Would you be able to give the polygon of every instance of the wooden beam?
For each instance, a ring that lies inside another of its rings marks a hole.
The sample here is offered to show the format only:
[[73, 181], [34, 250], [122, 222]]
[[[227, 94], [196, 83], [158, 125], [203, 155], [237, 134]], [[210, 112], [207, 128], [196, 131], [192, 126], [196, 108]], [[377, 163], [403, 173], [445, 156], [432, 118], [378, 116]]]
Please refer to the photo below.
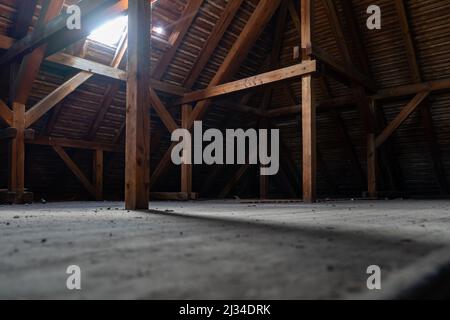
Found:
[[418, 94], [414, 97], [412, 101], [405, 106], [399, 114], [383, 131], [376, 139], [375, 143], [375, 147], [378, 148], [400, 127], [417, 108], [421, 103], [430, 93], [429, 91], [425, 91]]
[[410, 28], [407, 14], [405, 6], [403, 0], [394, 0], [398, 18], [402, 32], [408, 62], [412, 76], [414, 82], [417, 83], [422, 81], [421, 73], [412, 36]]
[[[442, 160], [441, 151], [439, 145], [436, 141], [435, 129], [433, 122], [432, 115], [430, 110], [431, 106], [427, 100], [425, 100], [425, 104], [421, 111], [422, 122], [425, 130], [426, 139], [427, 139], [433, 164], [434, 173], [442, 194], [448, 194], [450, 190], [449, 189], [444, 166]], [[415, 83], [419, 83], [423, 80], [419, 62], [417, 56], [412, 33], [405, 4], [403, 0], [395, 0], [396, 9], [402, 32], [404, 42], [412, 79]]]
[[[196, 1], [189, 1], [181, 18], [176, 24], [175, 29], [172, 33], [169, 39], [169, 48], [159, 61], [156, 67], [152, 73], [152, 79], [150, 80], [151, 90], [155, 89], [158, 90], [175, 95], [181, 96], [188, 91], [183, 88], [172, 85], [166, 84], [160, 81], [177, 51], [185, 35], [193, 21], [203, 1], [194, 0]], [[164, 122], [167, 128], [171, 128], [175, 128], [173, 119], [167, 109], [156, 94], [151, 91], [150, 93], [153, 97], [155, 101], [153, 104], [160, 117]], [[114, 139], [116, 143], [120, 140], [126, 127], [125, 122], [119, 130]]]
[[361, 185], [365, 188], [366, 184], [366, 177], [362, 167], [357, 153], [348, 132], [343, 119], [340, 114], [337, 110], [331, 110], [330, 112], [331, 116], [336, 124], [336, 128], [338, 136], [340, 136], [342, 141], [344, 142], [344, 147], [349, 158], [350, 158], [353, 165], [357, 171], [360, 177], [361, 181]]
[[[216, 74], [210, 83], [209, 87], [213, 87], [230, 80], [238, 70], [243, 61], [247, 56], [252, 47], [261, 34], [280, 4], [281, 0], [261, 0], [241, 33], [240, 37], [236, 41]], [[173, 143], [166, 152], [158, 165], [151, 178], [151, 187], [155, 184], [166, 171], [170, 164], [171, 153], [176, 143]], [[189, 128], [192, 128], [194, 122], [202, 118], [211, 104], [210, 100], [205, 100], [196, 104], [189, 121]]]
[[128, 27], [129, 31], [128, 36], [128, 71], [127, 94], [126, 135], [126, 157], [125, 180], [125, 206], [127, 210], [148, 209], [150, 191], [149, 187], [150, 173], [150, 109], [148, 104], [149, 98], [149, 89], [150, 83], [149, 79], [150, 69], [150, 42], [148, 41], [151, 22], [151, 15], [150, 4], [145, 1], [138, 1], [134, 0], [129, 3]]
[[376, 162], [377, 155], [377, 151], [375, 139], [375, 134], [371, 133], [367, 135], [367, 160], [368, 182], [368, 193], [369, 197], [373, 198], [377, 198], [377, 160]]
[[[210, 83], [209, 87], [214, 87], [222, 83], [229, 81], [238, 70], [256, 41], [259, 37], [270, 20], [278, 8], [282, 0], [261, 0], [256, 8], [236, 41]], [[194, 108], [190, 122], [190, 128], [196, 120], [201, 119], [206, 112], [210, 105], [210, 101], [200, 101]]]
[[69, 169], [81, 183], [85, 189], [89, 192], [89, 193], [94, 199], [96, 196], [96, 189], [89, 180], [86, 176], [77, 165], [70, 157], [61, 146], [54, 145], [52, 146], [54, 150], [60, 157], [62, 159]]
[[324, 50], [319, 47], [315, 46], [312, 53], [312, 56], [319, 60], [331, 69], [347, 79], [356, 83], [363, 86], [372, 92], [377, 92], [377, 87], [374, 81], [370, 78], [355, 68], [353, 64], [348, 64], [338, 61]]
[[18, 39], [22, 38], [26, 36], [29, 30], [29, 28], [32, 23], [33, 18], [36, 10], [36, 6], [38, 2], [37, 0], [18, 0], [17, 12], [15, 22], [13, 29], [11, 33], [14, 38]]
[[400, 86], [384, 89], [379, 90], [378, 93], [374, 95], [374, 99], [379, 100], [388, 99], [398, 97], [403, 97], [411, 95], [417, 94], [424, 91], [431, 91], [450, 90], [450, 79], [441, 79], [443, 80], [438, 80], [407, 85]]
[[117, 68], [114, 68], [110, 66], [92, 61], [82, 58], [63, 53], [59, 53], [46, 58], [47, 61], [84, 71], [107, 77], [113, 79], [123, 81], [127, 81], [127, 72]]
[[311, 76], [307, 76], [302, 79], [302, 121], [303, 157], [303, 185], [304, 201], [307, 203], [311, 203], [315, 201], [316, 197], [316, 180], [317, 174], [316, 143], [317, 145], [316, 136], [316, 111], [314, 99], [314, 90]]
[[103, 184], [104, 162], [104, 154], [103, 150], [99, 149], [94, 151], [93, 164], [93, 170], [95, 193], [95, 198], [98, 202], [99, 201], [103, 200]]
[[[181, 192], [184, 193], [191, 194], [193, 190], [192, 189], [192, 178], [193, 180], [192, 171], [192, 164], [185, 163], [181, 165]], [[182, 127], [186, 129], [189, 124], [190, 114], [192, 111], [192, 105], [184, 105], [181, 107], [182, 111]], [[184, 161], [193, 160], [189, 158], [193, 155], [189, 154], [187, 155], [183, 155]]]
[[299, 64], [269, 72], [221, 85], [209, 87], [209, 88], [185, 94], [181, 99], [174, 101], [174, 104], [178, 105], [200, 101], [239, 92], [264, 86], [299, 77], [313, 73], [316, 71], [316, 61], [306, 61]]
[[154, 91], [151, 87], [149, 91], [150, 95], [150, 99], [152, 107], [155, 109], [164, 124], [170, 133], [171, 133], [179, 128], [175, 121], [171, 115], [168, 111], [166, 107], [160, 99], [155, 91]]
[[171, 154], [173, 149], [175, 145], [173, 142], [169, 147], [169, 148], [164, 154], [162, 158], [155, 169], [153, 171], [150, 181], [150, 189], [153, 189], [159, 180], [170, 166], [173, 165], [171, 158]]
[[193, 86], [211, 57], [223, 37], [229, 26], [235, 17], [235, 15], [241, 6], [243, 0], [235, 0], [233, 1], [229, 1], [226, 7], [222, 13], [220, 20], [216, 23], [205, 45], [202, 50], [200, 55], [197, 60], [184, 83], [184, 87], [189, 88]]
[[344, 19], [347, 23], [347, 27], [350, 34], [350, 39], [352, 39], [353, 45], [353, 49], [357, 57], [360, 64], [362, 73], [372, 82], [373, 86], [372, 91], [373, 89], [377, 90], [376, 84], [371, 75], [372, 74], [369, 60], [365, 44], [362, 35], [360, 23], [356, 20], [357, 14], [353, 6], [353, 1], [341, 1], [342, 7], [342, 14]]
[[7, 125], [12, 126], [13, 120], [13, 112], [1, 99], [0, 101], [0, 118], [4, 120], [4, 123], [5, 121]]
[[[286, 20], [288, 11], [287, 6], [287, 1], [291, 0], [284, 0], [279, 9], [276, 20], [276, 24], [273, 38], [272, 51], [270, 55], [270, 67], [275, 68], [279, 63], [280, 55], [282, 47], [284, 33], [286, 26]], [[260, 174], [259, 179], [259, 184], [260, 190], [259, 194], [261, 200], [267, 199], [269, 197], [270, 189], [270, 181], [269, 176], [264, 175]], [[260, 108], [261, 112], [264, 113], [269, 109], [273, 99], [273, 88], [269, 87], [265, 89], [264, 94]], [[270, 125], [267, 118], [262, 118], [259, 122], [259, 129], [269, 129]], [[262, 168], [258, 171], [261, 173]]]
[[27, 128], [33, 125], [37, 121], [45, 114], [49, 111], [66, 97], [73, 92], [80, 86], [94, 75], [91, 73], [85, 72], [81, 72], [70, 79], [42, 100], [27, 111], [26, 116], [26, 126]]
[[[336, 72], [352, 81], [364, 86], [368, 89], [373, 92], [377, 92], [377, 87], [374, 81], [370, 78], [363, 74], [353, 66], [353, 63], [346, 63], [344, 64], [338, 61], [333, 57], [325, 51], [316, 45], [314, 46], [309, 54], [322, 62]], [[288, 2], [288, 7], [291, 18], [299, 35], [301, 34], [301, 23], [293, 2], [293, 1]], [[338, 16], [333, 16], [329, 19], [336, 19]], [[330, 7], [325, 6], [326, 10], [330, 10]]]
[[[52, 46], [52, 50], [58, 51], [83, 38], [83, 34], [87, 35], [97, 26], [101, 24], [105, 20], [108, 13], [112, 14], [111, 8], [118, 5], [117, 0], [82, 0], [77, 5], [81, 8], [83, 28], [80, 30], [69, 30], [67, 27], [67, 22], [70, 17], [70, 13], [64, 12], [57, 17], [53, 19], [48, 23], [15, 43], [4, 55], [0, 57], [0, 65], [4, 65], [16, 59], [21, 57], [46, 43]], [[121, 8], [122, 12], [126, 8]], [[121, 13], [116, 11], [116, 14]]]
[[[335, 109], [330, 109], [329, 112], [332, 118], [336, 125], [336, 132], [342, 141], [344, 145], [344, 149], [347, 155], [351, 160], [352, 163], [357, 170], [359, 174], [361, 180], [362, 190], [366, 187], [366, 176], [363, 170], [357, 153], [355, 149], [352, 141], [348, 133], [348, 131], [339, 111]], [[324, 91], [327, 98], [330, 99], [333, 97], [326, 77], [324, 76], [320, 78], [320, 83], [323, 91]]]
[[11, 141], [10, 160], [10, 168], [9, 191], [15, 194], [16, 203], [23, 203], [23, 196], [25, 192], [25, 121], [25, 106], [22, 104], [14, 103], [13, 108], [13, 119], [12, 126], [17, 130], [16, 137]]
[[[93, 73], [97, 75], [104, 76], [109, 78], [118, 80], [123, 81], [127, 81], [127, 72], [122, 70], [118, 69], [102, 64], [81, 58], [62, 53], [60, 53], [49, 57], [47, 60], [54, 63]], [[182, 96], [187, 93], [186, 89], [176, 85], [165, 83], [155, 79], [151, 79], [150, 84], [153, 89], [169, 94], [177, 96]]]
[[424, 105], [421, 109], [422, 122], [425, 129], [426, 140], [427, 140], [430, 150], [431, 156], [433, 163], [433, 168], [435, 175], [435, 179], [439, 186], [441, 194], [448, 195], [449, 191], [449, 186], [447, 181], [447, 177], [445, 167], [442, 161], [442, 152], [438, 143], [433, 122], [432, 115], [430, 109], [430, 105]]
[[52, 133], [62, 111], [63, 107], [63, 103], [61, 102], [54, 107], [53, 110], [46, 123], [45, 126], [41, 132], [40, 136], [50, 136]]
[[[62, 54], [61, 56], [66, 63], [71, 66], [75, 65], [82, 70], [84, 68], [89, 71], [82, 71], [66, 82], [45, 98], [38, 103], [27, 112], [27, 128], [40, 119], [43, 115], [49, 111], [66, 97], [73, 92], [80, 86], [88, 80], [94, 75], [91, 71], [94, 71], [102, 73], [107, 73], [112, 77], [121, 80], [126, 80], [122, 78], [128, 74], [124, 71], [103, 65], [80, 58]], [[179, 87], [163, 83], [154, 80], [150, 81], [150, 85], [156, 89], [165, 92], [169, 91], [172, 93], [177, 92], [177, 94], [184, 94], [185, 90], [179, 90]]]
[[[351, 54], [349, 43], [354, 43], [357, 48], [356, 53], [358, 54], [357, 59], [361, 65], [366, 66], [365, 72], [368, 73], [369, 69], [366, 55], [362, 56], [363, 51], [361, 43], [363, 43], [357, 31], [357, 30], [350, 31], [351, 39], [348, 39], [344, 31], [344, 27], [339, 17], [341, 16], [334, 1], [328, 0], [322, 0], [327, 15], [340, 52], [346, 65], [351, 66], [354, 58]], [[371, 89], [373, 92], [375, 88], [367, 87], [353, 79], [351, 85], [353, 96], [359, 108], [364, 129], [366, 132], [368, 144], [375, 132], [375, 125], [371, 108], [371, 103], [374, 101], [367, 97], [365, 88]], [[376, 182], [370, 185], [372, 183], [371, 179], [376, 179], [375, 171], [371, 171], [371, 165], [377, 165], [369, 163], [372, 161], [376, 161], [376, 154], [372, 157], [367, 159], [368, 167], [368, 188], [371, 193], [375, 195], [375, 191], [370, 191], [374, 185], [376, 188]], [[346, 3], [347, 8], [344, 8], [344, 16], [348, 21], [350, 28], [355, 27], [356, 29], [357, 25], [351, 12], [351, 8], [349, 3]], [[367, 154], [369, 158], [371, 154], [370, 149], [371, 145], [367, 145], [368, 150]]]
[[27, 139], [26, 143], [31, 145], [52, 146], [59, 146], [65, 148], [70, 148], [84, 150], [102, 150], [107, 152], [120, 153], [124, 153], [124, 149], [119, 146], [111, 144], [99, 143], [88, 141], [76, 140], [72, 139], [49, 137], [45, 136], [41, 136], [33, 139]]
[[[203, 181], [201, 190], [199, 191], [202, 196], [211, 191], [220, 174], [224, 171], [225, 166], [221, 165], [216, 165], [212, 171], [213, 172], [208, 174], [206, 179]], [[222, 122], [220, 130], [222, 131], [228, 128], [233, 127], [239, 127], [239, 125], [242, 121], [242, 118], [237, 114], [235, 113], [228, 117]], [[240, 103], [245, 102], [250, 98], [242, 97]], [[250, 93], [246, 96], [252, 96]]]
[[[15, 101], [22, 104], [26, 104], [34, 82], [39, 72], [41, 64], [44, 58], [47, 47], [45, 43], [43, 45], [35, 49], [29, 55], [25, 56], [20, 66], [15, 85]], [[64, 3], [64, 0], [46, 0], [42, 8], [36, 28], [38, 29], [46, 25], [48, 22], [59, 14]]]
[[177, 23], [171, 37], [169, 41], [172, 46], [168, 50], [158, 62], [152, 73], [152, 78], [161, 79], [166, 71], [167, 67], [171, 62], [175, 56], [183, 40], [195, 18], [202, 5], [203, 0], [191, 0], [188, 1], [179, 23]]
[[101, 103], [97, 113], [90, 127], [86, 136], [86, 140], [93, 140], [105, 118], [109, 108], [111, 105], [120, 88], [120, 82], [116, 82], [109, 85], [108, 84]]
[[[117, 81], [112, 84], [107, 84], [106, 90], [99, 108], [90, 127], [86, 136], [86, 140], [93, 140], [100, 126], [104, 120], [106, 116], [108, 110], [114, 98], [118, 92], [120, 88], [120, 82]], [[119, 68], [125, 56], [126, 51], [128, 46], [127, 38], [128, 34], [126, 29], [124, 33], [121, 38], [113, 59], [111, 63], [111, 67], [115, 68]]]
[[[381, 173], [381, 178], [386, 180], [386, 184], [389, 181], [392, 187], [390, 190], [400, 192], [406, 189], [405, 186], [402, 171], [397, 158], [397, 149], [393, 139], [389, 139], [377, 151], [378, 152], [379, 170]], [[373, 114], [377, 124], [377, 128], [385, 128], [388, 124], [385, 112], [385, 108], [382, 104], [374, 102], [375, 105]]]
[[[316, 110], [313, 83], [311, 75], [307, 75], [302, 78], [302, 114], [303, 164], [303, 200], [307, 203], [313, 203], [316, 199], [317, 151], [316, 130]], [[301, 46], [303, 54], [303, 60], [307, 61], [311, 59], [309, 53], [312, 52], [312, 15], [313, 9], [311, 0], [301, 0]]]

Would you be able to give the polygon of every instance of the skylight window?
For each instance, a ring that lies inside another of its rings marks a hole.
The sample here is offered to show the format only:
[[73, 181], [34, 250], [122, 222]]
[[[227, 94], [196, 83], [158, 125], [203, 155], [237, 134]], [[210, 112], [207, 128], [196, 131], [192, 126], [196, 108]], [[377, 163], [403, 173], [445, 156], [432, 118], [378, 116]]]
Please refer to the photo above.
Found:
[[104, 45], [115, 46], [118, 44], [126, 27], [128, 23], [128, 16], [121, 16], [107, 22], [98, 28], [93, 31], [88, 37], [88, 39], [104, 44]]
[[159, 35], [164, 35], [165, 33], [164, 28], [163, 28], [159, 26], [155, 26], [157, 27], [153, 27], [152, 30], [154, 32]]

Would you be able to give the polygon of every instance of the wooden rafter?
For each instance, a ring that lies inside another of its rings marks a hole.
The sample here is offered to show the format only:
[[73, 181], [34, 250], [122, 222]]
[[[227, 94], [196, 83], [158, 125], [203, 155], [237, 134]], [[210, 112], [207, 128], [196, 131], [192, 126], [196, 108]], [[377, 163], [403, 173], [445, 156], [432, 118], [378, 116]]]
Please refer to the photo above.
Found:
[[[366, 184], [366, 178], [364, 173], [356, 151], [349, 135], [343, 119], [342, 119], [341, 115], [337, 109], [331, 108], [329, 112], [333, 120], [336, 125], [336, 130], [337, 134], [343, 142], [345, 150], [352, 163], [357, 170], [359, 174], [363, 187], [364, 188]], [[326, 77], [321, 77], [320, 81], [322, 89], [325, 93], [327, 99], [332, 99], [332, 95]]]
[[[15, 101], [19, 103], [26, 104], [34, 82], [39, 72], [40, 66], [44, 58], [47, 47], [48, 45], [44, 44], [37, 48], [23, 59], [17, 76], [16, 83], [10, 85], [15, 85]], [[64, 3], [64, 0], [46, 0], [42, 8], [36, 28], [38, 29], [46, 25], [48, 22], [59, 14]]]
[[[40, 119], [43, 115], [49, 111], [93, 76], [96, 74], [107, 74], [116, 79], [125, 81], [128, 73], [117, 68], [110, 67], [97, 63], [89, 61], [84, 59], [63, 54], [59, 57], [62, 57], [67, 65], [77, 66], [77, 68], [89, 70], [90, 71], [82, 71], [67, 81], [30, 109], [27, 113], [27, 128]], [[185, 90], [179, 90], [179, 87], [168, 84], [166, 84], [156, 80], [150, 80], [150, 85], [157, 90], [174, 93], [181, 94], [185, 92]], [[69, 60], [76, 61], [70, 64]]]
[[405, 106], [399, 114], [383, 131], [376, 139], [375, 143], [375, 147], [378, 148], [400, 127], [417, 108], [428, 96], [430, 93], [429, 91], [425, 91], [418, 94], [414, 97], [412, 101]]
[[96, 189], [86, 176], [78, 166], [71, 158], [61, 146], [54, 145], [52, 146], [54, 150], [60, 157], [70, 170], [81, 183], [85, 189], [89, 192], [92, 197], [95, 198], [97, 194], [96, 193]]
[[[279, 6], [282, 0], [261, 0], [238, 38], [231, 49], [218, 71], [210, 83], [210, 88], [230, 80], [234, 75], [244, 59], [245, 59], [251, 48], [261, 34], [271, 18]], [[166, 152], [158, 165], [152, 175], [150, 185], [153, 187], [170, 166], [171, 153], [175, 145], [173, 143]], [[189, 128], [192, 128], [194, 121], [201, 119], [211, 104], [210, 100], [205, 100], [196, 104], [189, 121]]]
[[83, 0], [77, 4], [83, 13], [82, 18], [83, 28], [77, 32], [68, 29], [67, 24], [70, 14], [65, 11], [40, 28], [15, 43], [5, 54], [0, 57], [0, 65], [4, 65], [30, 52], [46, 43], [48, 44], [47, 55], [61, 50], [69, 45], [74, 43], [90, 33], [94, 28], [102, 23], [105, 19], [121, 13], [126, 9], [125, 4], [126, 0], [122, 0], [118, 2], [115, 0]]
[[[104, 120], [106, 116], [108, 110], [114, 98], [118, 92], [120, 88], [121, 83], [118, 81], [116, 81], [112, 84], [108, 84], [105, 91], [103, 98], [97, 113], [94, 118], [94, 120], [91, 125], [86, 136], [86, 140], [93, 140], [100, 126]], [[119, 68], [125, 56], [128, 46], [127, 38], [128, 36], [127, 30], [125, 30], [118, 45], [116, 49], [115, 54], [111, 63], [111, 67], [117, 69]]]
[[70, 79], [51, 93], [46, 97], [31, 108], [26, 114], [26, 127], [28, 128], [41, 118], [45, 114], [49, 111], [66, 97], [73, 92], [80, 86], [93, 76], [93, 74], [83, 71]]
[[[441, 193], [445, 194], [449, 194], [449, 188], [444, 167], [442, 160], [440, 147], [436, 141], [436, 136], [431, 111], [431, 107], [428, 99], [425, 99], [423, 108], [421, 110], [422, 121], [424, 126], [426, 138], [428, 142], [435, 175], [440, 188]], [[423, 81], [422, 73], [416, 51], [405, 4], [403, 0], [395, 0], [395, 3], [397, 14], [402, 31], [403, 39], [405, 44], [405, 48], [412, 79], [415, 83], [419, 83]]]
[[[343, 17], [348, 26], [347, 27], [348, 32], [353, 45], [353, 50], [357, 58], [357, 61], [363, 73], [371, 78], [371, 70], [367, 52], [364, 46], [364, 42], [360, 32], [360, 28], [356, 20], [352, 1], [341, 1]], [[367, 100], [366, 93], [360, 88], [353, 87], [353, 94], [356, 98], [361, 97], [362, 103], [357, 103], [367, 132], [375, 131], [380, 124], [375, 120], [382, 120], [381, 114], [383, 113], [383, 106], [376, 107], [377, 103], [373, 101], [374, 108], [371, 111], [367, 106], [372, 103], [372, 100]], [[393, 177], [393, 172], [395, 172], [397, 176], [401, 177], [401, 172], [395, 153], [387, 152], [382, 152], [380, 159], [380, 165], [387, 161], [385, 168]], [[392, 179], [394, 188], [398, 188], [401, 184], [401, 179]], [[392, 144], [388, 143], [386, 146], [386, 150], [392, 150]]]
[[1, 99], [0, 101], [0, 119], [2, 119], [7, 125], [12, 126], [13, 118], [13, 112]]
[[[281, 3], [281, 0], [261, 0], [236, 41], [210, 83], [208, 87], [215, 87], [230, 80], [237, 71], [256, 41], [259, 37]], [[192, 127], [194, 121], [202, 118], [211, 104], [211, 102], [207, 100], [197, 103], [192, 114], [190, 122]]]
[[353, 82], [373, 92], [377, 92], [377, 88], [375, 82], [371, 78], [364, 74], [360, 71], [352, 64], [343, 63], [337, 60], [325, 51], [319, 47], [315, 46], [312, 53], [312, 56], [321, 61], [327, 67], [341, 76], [348, 80], [349, 83]]
[[203, 0], [191, 0], [188, 1], [179, 23], [176, 24], [171, 36], [169, 42], [172, 46], [168, 50], [162, 57], [158, 62], [152, 73], [152, 78], [161, 79], [166, 71], [168, 66], [174, 58], [177, 51], [195, 18], [202, 5]]
[[[347, 79], [363, 86], [371, 91], [375, 92], [377, 88], [375, 82], [369, 77], [361, 72], [353, 66], [353, 63], [343, 63], [339, 61], [317, 45], [315, 44], [310, 54], [319, 60], [329, 68]], [[289, 1], [288, 8], [290, 16], [298, 33], [301, 34], [301, 23], [293, 1]], [[334, 14], [331, 18], [335, 20], [338, 17]], [[327, 10], [333, 9], [334, 5], [333, 3], [331, 8], [330, 6]], [[338, 37], [341, 37], [340, 33]]]
[[193, 86], [195, 82], [198, 78], [214, 52], [223, 36], [228, 28], [230, 24], [233, 20], [243, 1], [244, 0], [236, 0], [232, 1], [229, 1], [225, 9], [222, 14], [220, 19], [215, 25], [201, 53], [189, 74], [188, 78], [184, 81], [184, 87], [189, 88]]
[[[376, 196], [376, 149], [371, 151], [370, 147], [374, 145], [374, 141], [370, 141], [375, 137], [374, 130], [375, 130], [371, 104], [374, 100], [368, 99], [365, 88], [356, 82], [352, 82], [351, 86], [354, 98], [359, 108], [363, 125], [366, 132], [368, 143], [368, 184], [369, 196], [374, 197]], [[353, 64], [353, 57], [352, 57], [348, 43], [349, 43], [347, 36], [344, 32], [343, 24], [339, 18], [339, 14], [335, 2], [331, 0], [322, 0], [322, 2], [326, 12], [341, 55], [348, 66]], [[366, 62], [367, 57], [362, 55], [364, 51], [361, 49], [356, 51], [357, 56], [356, 57], [359, 64], [368, 67], [368, 63]], [[360, 39], [356, 30], [350, 33], [352, 43], [356, 43], [359, 48], [362, 48], [362, 39]], [[350, 25], [357, 25], [353, 21], [353, 15], [350, 14], [351, 10], [350, 7], [343, 11], [346, 12], [345, 17]], [[366, 74], [370, 71], [369, 70], [365, 70]], [[349, 5], [348, 1], [345, 5]]]
[[[160, 81], [169, 66], [184, 38], [187, 32], [194, 20], [197, 13], [200, 8], [203, 1], [195, 0], [188, 3], [180, 19], [175, 25], [175, 29], [172, 33], [169, 39], [169, 48], [159, 61], [152, 73], [151, 86], [152, 105], [158, 113], [158, 115], [169, 130], [178, 127], [173, 125], [175, 123], [170, 113], [160, 99], [157, 94], [153, 91], [154, 89], [162, 91], [161, 88], [165, 89], [165, 86], [170, 89], [170, 85], [164, 84]], [[171, 94], [182, 96], [187, 90], [181, 87], [172, 86]], [[115, 143], [118, 143], [122, 137], [126, 126], [123, 122], [114, 139]]]
[[11, 33], [14, 38], [20, 39], [26, 36], [28, 32], [29, 28], [32, 23], [38, 0], [20, 0], [17, 8], [17, 14], [15, 22], [13, 29]]
[[[272, 51], [270, 55], [270, 60], [269, 65], [271, 69], [279, 65], [280, 53], [281, 53], [287, 16], [288, 12], [287, 5], [287, 1], [291, 0], [284, 0], [281, 5], [278, 12], [275, 27], [272, 47]], [[261, 112], [264, 113], [270, 108], [271, 103], [273, 99], [273, 87], [266, 87], [264, 93], [264, 94], [260, 108]], [[270, 188], [270, 182], [269, 177], [264, 175], [260, 175], [260, 199], [267, 199], [269, 194]], [[260, 129], [269, 129], [269, 121], [265, 118], [260, 118], [259, 125]]]
[[160, 117], [162, 119], [161, 120], [168, 130], [171, 133], [179, 128], [175, 121], [171, 115], [167, 110], [166, 106], [164, 104], [160, 99], [157, 94], [154, 90], [150, 88], [149, 93], [150, 91], [150, 99], [152, 106], [156, 111]]

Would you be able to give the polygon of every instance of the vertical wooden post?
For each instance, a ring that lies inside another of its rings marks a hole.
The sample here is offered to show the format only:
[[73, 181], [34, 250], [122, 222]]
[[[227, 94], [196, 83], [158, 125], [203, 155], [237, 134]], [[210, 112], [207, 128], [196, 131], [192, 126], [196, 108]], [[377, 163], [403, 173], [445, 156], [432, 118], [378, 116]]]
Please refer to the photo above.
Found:
[[370, 198], [377, 198], [377, 190], [376, 167], [376, 158], [377, 158], [375, 142], [375, 134], [371, 133], [367, 135], [367, 157], [368, 179], [368, 193]]
[[[316, 110], [312, 80], [312, 76], [309, 75], [302, 78], [302, 120], [303, 142], [303, 195], [305, 203], [313, 203], [316, 199]], [[301, 0], [301, 32], [302, 58], [304, 61], [311, 60], [312, 46], [312, 0]]]
[[149, 205], [150, 161], [150, 121], [149, 104], [150, 42], [151, 9], [149, 1], [134, 0], [130, 0], [128, 12], [128, 69], [127, 92], [126, 123], [126, 151], [125, 190], [125, 206], [127, 210], [148, 209]]
[[10, 160], [9, 158], [10, 166], [9, 189], [11, 193], [15, 194], [15, 203], [24, 203], [25, 183], [25, 178], [24, 174], [25, 170], [25, 107], [23, 104], [15, 103], [13, 105], [13, 127], [17, 129], [17, 133], [15, 138], [11, 141]]
[[[181, 192], [187, 194], [189, 200], [192, 195], [192, 164], [182, 164], [181, 169]], [[189, 122], [192, 111], [193, 110], [191, 105], [182, 105], [182, 128], [189, 129]], [[182, 155], [186, 162], [189, 156], [191, 158], [191, 153], [187, 155]]]
[[269, 181], [268, 176], [266, 176], [260, 175], [260, 198], [261, 200], [265, 200], [268, 199], [269, 187]]
[[[377, 189], [377, 153], [376, 140], [375, 127], [371, 121], [368, 127], [367, 140], [367, 160], [368, 182], [368, 196], [371, 198], [377, 198], [378, 194]], [[373, 119], [373, 115], [375, 110], [375, 102], [373, 99], [369, 99], [368, 103], [369, 107], [367, 111], [369, 119]]]
[[104, 161], [104, 155], [103, 150], [95, 150], [94, 152], [93, 171], [95, 192], [96, 196], [96, 200], [99, 201], [103, 200], [103, 183]]

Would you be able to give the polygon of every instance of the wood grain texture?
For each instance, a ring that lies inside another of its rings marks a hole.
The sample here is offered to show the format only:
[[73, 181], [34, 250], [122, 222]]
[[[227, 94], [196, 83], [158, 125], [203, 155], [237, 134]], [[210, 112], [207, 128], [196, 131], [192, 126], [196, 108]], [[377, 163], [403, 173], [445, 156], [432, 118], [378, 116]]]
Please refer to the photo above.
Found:
[[128, 69], [126, 121], [125, 188], [125, 207], [129, 210], [148, 209], [150, 189], [149, 183], [150, 177], [150, 122], [149, 89], [150, 83], [149, 79], [150, 67], [150, 43], [148, 40], [151, 21], [150, 4], [145, 1], [132, 0], [129, 2], [128, 29]]

